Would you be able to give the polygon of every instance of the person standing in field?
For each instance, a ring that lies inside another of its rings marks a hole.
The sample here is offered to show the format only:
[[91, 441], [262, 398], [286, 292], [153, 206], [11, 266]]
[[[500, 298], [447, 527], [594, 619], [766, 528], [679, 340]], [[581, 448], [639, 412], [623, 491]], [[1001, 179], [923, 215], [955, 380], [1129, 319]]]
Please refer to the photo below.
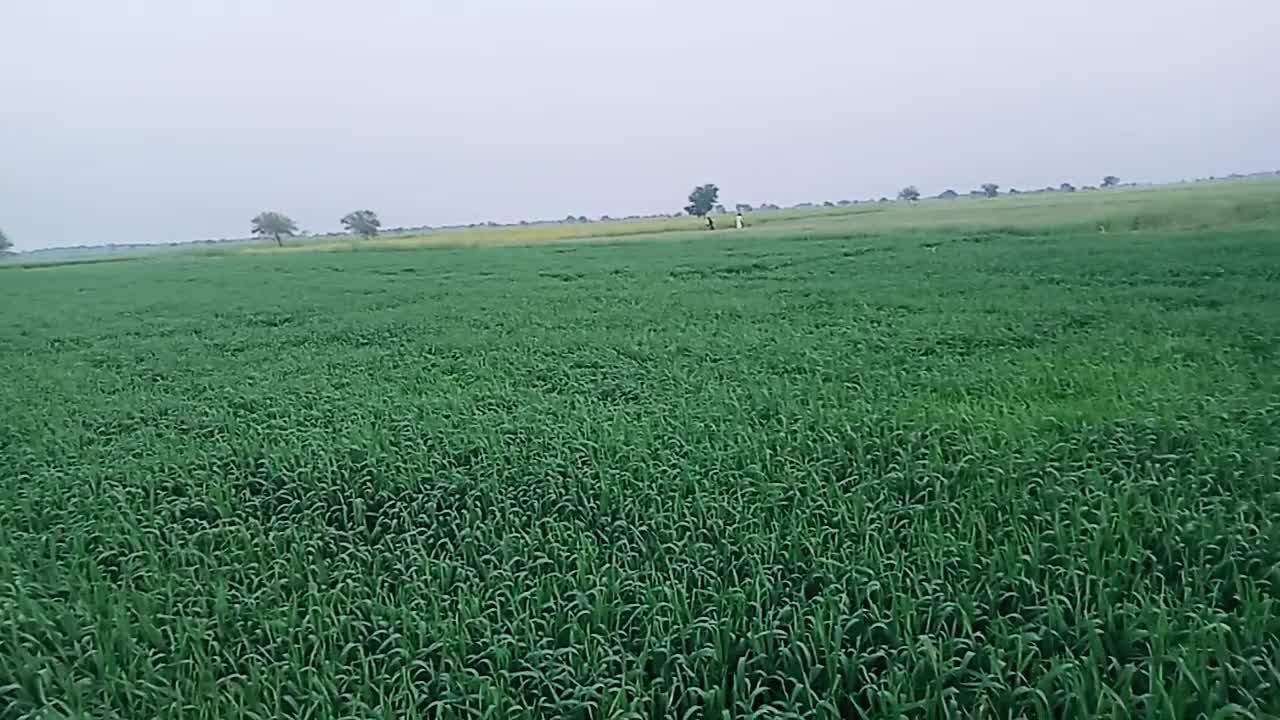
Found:
[[739, 230], [744, 229], [745, 225], [744, 217], [742, 212], [743, 211], [739, 210], [736, 215], [735, 221], [736, 227]]
[[708, 230], [715, 230], [715, 225], [713, 217], [708, 213], [705, 217], [706, 222]]

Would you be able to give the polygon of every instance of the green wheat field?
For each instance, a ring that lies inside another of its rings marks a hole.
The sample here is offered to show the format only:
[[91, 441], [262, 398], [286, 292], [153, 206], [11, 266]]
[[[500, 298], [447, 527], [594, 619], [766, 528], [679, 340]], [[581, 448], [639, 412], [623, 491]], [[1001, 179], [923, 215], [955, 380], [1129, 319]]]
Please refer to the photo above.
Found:
[[1280, 714], [1280, 185], [1262, 184], [873, 207], [763, 218], [746, 232], [669, 229], [640, 236], [447, 243], [398, 239], [353, 246], [163, 256], [108, 263], [0, 269], [0, 718], [1269, 718]]

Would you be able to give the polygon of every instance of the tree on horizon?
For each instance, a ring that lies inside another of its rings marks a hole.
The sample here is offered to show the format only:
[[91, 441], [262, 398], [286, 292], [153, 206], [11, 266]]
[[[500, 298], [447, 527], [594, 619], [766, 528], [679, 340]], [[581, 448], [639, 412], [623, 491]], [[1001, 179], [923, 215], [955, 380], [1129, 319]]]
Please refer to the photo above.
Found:
[[368, 239], [377, 236], [381, 223], [375, 212], [366, 209], [353, 211], [344, 216], [341, 220], [343, 227], [349, 232]]
[[718, 203], [719, 188], [714, 184], [709, 183], [694, 188], [688, 197], [689, 203], [683, 210], [691, 216], [703, 217], [710, 213]]
[[251, 222], [252, 234], [262, 237], [273, 237], [278, 247], [283, 247], [282, 236], [294, 236], [298, 230], [296, 223], [289, 217], [281, 213], [273, 211], [264, 211], [255, 216]]

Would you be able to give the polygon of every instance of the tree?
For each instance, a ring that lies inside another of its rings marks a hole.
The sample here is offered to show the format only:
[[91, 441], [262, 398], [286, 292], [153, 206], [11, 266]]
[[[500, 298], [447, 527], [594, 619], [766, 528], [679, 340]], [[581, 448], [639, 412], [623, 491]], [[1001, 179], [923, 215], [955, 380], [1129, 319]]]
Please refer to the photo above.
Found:
[[753, 209], [750, 204], [742, 203], [737, 203], [735, 206], [735, 210], [739, 213], [751, 212]]
[[1113, 175], [1107, 175], [1102, 181], [1102, 188], [1113, 188], [1119, 185], [1121, 179]]
[[994, 183], [986, 183], [981, 186], [982, 194], [988, 198], [993, 198], [998, 195], [999, 185]]
[[349, 213], [341, 219], [342, 226], [349, 232], [367, 238], [375, 237], [378, 233], [381, 226], [380, 221], [375, 212], [368, 210], [358, 210]]
[[1065, 182], [1060, 185], [1059, 190], [1063, 192], [1071, 193], [1076, 191], [1076, 189], [1071, 183]]
[[940, 199], [948, 200], [957, 198], [958, 194], [952, 189], [948, 189], [936, 196]]
[[703, 217], [712, 211], [718, 203], [719, 188], [714, 184], [705, 184], [695, 188], [689, 195], [689, 204], [684, 208], [685, 212], [692, 216]]
[[298, 230], [296, 223], [289, 217], [281, 213], [273, 211], [264, 211], [251, 220], [252, 234], [264, 237], [273, 237], [278, 246], [282, 246], [282, 236], [294, 236]]
[[11, 250], [12, 244], [3, 231], [0, 229], [0, 254], [6, 254]]
[[901, 189], [898, 194], [898, 199], [913, 202], [919, 199], [921, 194], [917, 187], [913, 185], [911, 185]]

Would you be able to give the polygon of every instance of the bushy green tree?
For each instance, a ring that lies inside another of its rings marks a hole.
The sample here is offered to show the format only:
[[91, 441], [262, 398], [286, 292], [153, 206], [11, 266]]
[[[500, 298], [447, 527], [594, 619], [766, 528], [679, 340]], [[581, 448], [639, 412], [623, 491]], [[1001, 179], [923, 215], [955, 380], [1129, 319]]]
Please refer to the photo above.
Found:
[[689, 195], [689, 204], [684, 209], [688, 215], [702, 217], [711, 212], [718, 202], [719, 188], [714, 184], [705, 184], [695, 188]]
[[298, 230], [296, 223], [289, 217], [281, 213], [273, 211], [264, 211], [251, 220], [252, 233], [257, 236], [274, 238], [278, 246], [282, 246], [282, 236], [294, 236]]
[[378, 216], [372, 211], [367, 209], [350, 212], [341, 219], [342, 226], [349, 232], [367, 238], [375, 237], [378, 233], [381, 226]]

